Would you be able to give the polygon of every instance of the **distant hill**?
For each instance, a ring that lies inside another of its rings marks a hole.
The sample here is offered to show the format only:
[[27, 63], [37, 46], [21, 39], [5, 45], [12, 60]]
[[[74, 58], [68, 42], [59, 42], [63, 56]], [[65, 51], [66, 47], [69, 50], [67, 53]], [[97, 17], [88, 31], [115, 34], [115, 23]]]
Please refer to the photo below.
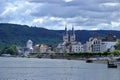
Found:
[[55, 31], [42, 28], [34, 27], [30, 27], [26, 25], [11, 24], [1, 23], [0, 26], [0, 48], [1, 48], [7, 45], [13, 44], [22, 45], [20, 46], [25, 46], [28, 39], [31, 39], [34, 43], [35, 44], [40, 44], [42, 43], [51, 45], [56, 44], [61, 41], [61, 37], [62, 37], [61, 31], [59, 32]]
[[[15, 44], [22, 46], [25, 46], [26, 45], [26, 41], [29, 39], [31, 39], [34, 43], [35, 44], [41, 44], [41, 43], [49, 45], [53, 45], [57, 44], [62, 41], [62, 36], [64, 32], [64, 30], [50, 30], [43, 28], [34, 27], [30, 27], [26, 25], [11, 24], [5, 23], [0, 23], [0, 48], [2, 48], [6, 46], [6, 45]], [[111, 33], [117, 37], [120, 38], [120, 31], [108, 30], [98, 30], [94, 31], [88, 30], [77, 30], [75, 31], [76, 35], [76, 40], [81, 42], [83, 43], [87, 41], [88, 41], [89, 37], [93, 37], [100, 36], [102, 37], [109, 33]]]

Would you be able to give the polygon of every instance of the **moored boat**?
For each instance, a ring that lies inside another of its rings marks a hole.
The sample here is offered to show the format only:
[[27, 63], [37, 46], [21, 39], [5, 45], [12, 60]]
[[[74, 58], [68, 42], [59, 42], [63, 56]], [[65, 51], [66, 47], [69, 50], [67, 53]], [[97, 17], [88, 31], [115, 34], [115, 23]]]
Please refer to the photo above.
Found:
[[89, 59], [85, 61], [87, 62], [85, 63], [92, 63], [94, 61]]
[[112, 61], [108, 61], [107, 65], [109, 69], [110, 68], [117, 68], [117, 64], [116, 64]]

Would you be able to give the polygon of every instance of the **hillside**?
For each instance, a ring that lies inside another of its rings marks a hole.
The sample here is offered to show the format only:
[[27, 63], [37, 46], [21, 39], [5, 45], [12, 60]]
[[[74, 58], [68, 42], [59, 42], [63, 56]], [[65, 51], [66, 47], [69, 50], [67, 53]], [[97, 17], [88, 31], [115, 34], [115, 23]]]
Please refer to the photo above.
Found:
[[2, 24], [4, 23], [0, 24], [0, 48], [10, 44], [15, 44], [19, 45], [24, 46], [26, 45], [26, 41], [29, 39], [31, 39], [34, 43], [35, 44], [39, 44], [43, 43], [48, 44], [50, 45], [55, 44], [59, 42], [60, 42], [60, 38], [62, 37], [62, 34], [56, 31], [45, 29], [43, 28], [31, 27], [24, 25], [8, 24]]
[[[29, 39], [31, 39], [34, 43], [35, 44], [39, 44], [43, 43], [49, 45], [57, 44], [58, 43], [62, 41], [62, 36], [64, 32], [63, 30], [50, 30], [42, 28], [34, 27], [30, 27], [26, 25], [11, 24], [5, 23], [0, 23], [0, 48], [2, 48], [6, 46], [6, 45], [15, 44], [19, 45], [24, 46], [26, 45], [26, 41]], [[76, 37], [77, 41], [79, 41], [83, 43], [87, 41], [88, 41], [89, 37], [101, 36], [105, 36], [106, 34], [111, 33], [114, 35], [116, 35], [119, 39], [120, 37], [120, 31], [108, 30], [99, 30], [95, 31], [81, 30], [76, 30], [75, 33], [76, 33]]]

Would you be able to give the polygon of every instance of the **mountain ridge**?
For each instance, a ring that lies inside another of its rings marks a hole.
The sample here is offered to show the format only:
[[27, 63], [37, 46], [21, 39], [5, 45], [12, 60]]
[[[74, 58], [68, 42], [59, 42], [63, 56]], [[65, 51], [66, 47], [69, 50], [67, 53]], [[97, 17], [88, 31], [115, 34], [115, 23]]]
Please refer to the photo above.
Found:
[[[62, 41], [62, 37], [64, 32], [64, 30], [52, 30], [39, 27], [30, 27], [26, 25], [15, 24], [5, 23], [0, 23], [0, 49], [8, 45], [13, 44], [19, 45], [21, 46], [25, 46], [28, 39], [31, 39], [32, 40], [34, 44], [40, 44], [55, 45], [61, 42]], [[109, 33], [113, 34], [114, 35], [118, 38], [120, 38], [120, 31], [112, 30], [75, 30], [76, 38], [76, 40], [81, 42], [84, 43], [89, 40], [90, 37], [94, 37], [98, 36], [103, 37]]]

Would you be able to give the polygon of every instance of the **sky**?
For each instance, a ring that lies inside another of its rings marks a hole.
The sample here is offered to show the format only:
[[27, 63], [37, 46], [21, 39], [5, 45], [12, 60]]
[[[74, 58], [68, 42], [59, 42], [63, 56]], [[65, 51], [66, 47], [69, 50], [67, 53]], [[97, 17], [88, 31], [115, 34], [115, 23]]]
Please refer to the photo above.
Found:
[[12, 23], [17, 24], [28, 25], [34, 27], [41, 27], [49, 29], [58, 30], [63, 30], [66, 25], [68, 29], [71, 29], [73, 25], [75, 29], [78, 30], [120, 30], [120, 0], [0, 0], [0, 23]]

